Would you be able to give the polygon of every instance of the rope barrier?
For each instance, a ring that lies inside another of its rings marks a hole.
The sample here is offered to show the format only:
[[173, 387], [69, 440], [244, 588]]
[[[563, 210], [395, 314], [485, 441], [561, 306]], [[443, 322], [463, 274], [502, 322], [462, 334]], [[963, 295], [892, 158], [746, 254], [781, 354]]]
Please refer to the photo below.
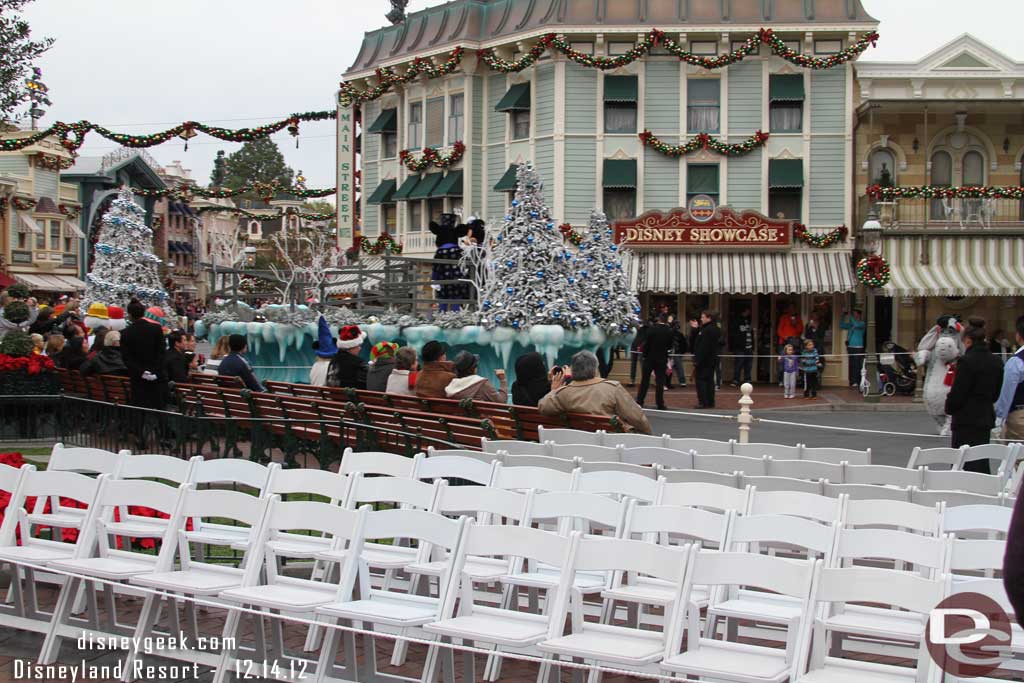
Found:
[[[456, 644], [439, 640], [430, 640], [409, 635], [383, 633], [338, 623], [331, 624], [298, 616], [268, 612], [240, 605], [230, 605], [212, 600], [203, 599], [193, 595], [183, 595], [73, 572], [27, 562], [16, 562], [17, 566], [55, 575], [82, 579], [93, 583], [115, 587], [130, 587], [132, 591], [191, 603], [197, 606], [232, 610], [256, 616], [274, 618], [309, 627], [328, 628], [355, 635], [365, 635], [417, 645], [435, 646], [457, 652], [485, 656], [499, 656], [503, 659], [513, 660], [540, 665], [547, 663], [553, 666], [659, 681], [675, 680], [674, 675], [615, 668], [561, 660], [555, 661], [524, 654]], [[141, 647], [137, 655], [160, 654], [147, 652]], [[297, 657], [286, 657], [300, 661], [315, 661], [311, 660], [301, 660]], [[113, 637], [120, 637], [115, 634], [109, 634]]]

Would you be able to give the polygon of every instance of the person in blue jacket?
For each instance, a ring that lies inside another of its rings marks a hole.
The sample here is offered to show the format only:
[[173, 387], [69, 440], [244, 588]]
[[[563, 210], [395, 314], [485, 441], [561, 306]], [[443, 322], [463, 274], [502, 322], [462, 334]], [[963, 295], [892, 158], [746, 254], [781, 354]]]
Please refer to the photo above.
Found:
[[865, 356], [866, 324], [863, 320], [862, 310], [855, 310], [850, 313], [845, 314], [840, 323], [840, 327], [847, 331], [846, 345], [849, 356], [849, 383], [851, 387], [860, 387], [861, 373]]
[[813, 340], [807, 339], [804, 343], [804, 348], [800, 358], [800, 369], [804, 373], [805, 383], [804, 398], [816, 398], [818, 388], [820, 355], [816, 348]]
[[229, 336], [229, 348], [231, 353], [221, 360], [217, 373], [222, 376], [235, 376], [241, 378], [246, 387], [252, 391], [261, 392], [267, 391], [255, 376], [250, 364], [243, 355], [247, 347], [246, 336], [234, 334]]

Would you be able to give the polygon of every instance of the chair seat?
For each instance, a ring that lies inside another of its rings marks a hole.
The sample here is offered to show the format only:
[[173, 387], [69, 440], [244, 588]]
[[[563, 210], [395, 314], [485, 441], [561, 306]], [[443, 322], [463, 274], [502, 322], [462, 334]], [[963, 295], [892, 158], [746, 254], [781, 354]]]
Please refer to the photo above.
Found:
[[665, 644], [661, 632], [647, 631], [624, 628], [616, 628], [605, 631], [585, 628], [581, 632], [542, 642], [538, 646], [542, 651], [567, 657], [577, 657], [587, 660], [593, 660], [618, 664], [625, 666], [640, 666], [660, 661], [664, 653]]
[[267, 542], [266, 547], [276, 554], [294, 558], [309, 559], [313, 558], [331, 545], [331, 539], [320, 537], [303, 537], [292, 535]]
[[337, 586], [332, 584], [310, 585], [287, 585], [277, 584], [236, 588], [230, 589], [219, 594], [222, 599], [235, 603], [285, 611], [308, 612], [319, 606], [330, 603], [336, 598]]
[[[484, 582], [488, 583], [497, 581], [507, 574], [509, 566], [509, 561], [495, 558], [481, 557], [467, 557], [463, 567], [463, 574], [470, 577], [474, 582]], [[442, 576], [450, 563], [446, 560], [440, 560], [431, 562], [410, 564], [407, 568], [408, 572], [430, 576]]]
[[218, 568], [210, 568], [208, 564], [200, 567], [193, 566], [189, 569], [185, 570], [147, 574], [136, 576], [131, 579], [132, 583], [174, 593], [211, 596], [239, 586], [244, 573], [240, 570], [228, 567]]
[[68, 545], [66, 549], [62, 547], [52, 547], [32, 544], [27, 546], [13, 546], [0, 549], [0, 561], [31, 564], [45, 564], [52, 561], [63, 559], [70, 559], [74, 553], [74, 546]]
[[118, 557], [105, 557], [61, 560], [57, 560], [49, 564], [53, 568], [94, 577], [112, 580], [121, 580], [145, 573], [152, 572], [157, 557], [152, 555], [152, 561]]
[[[666, 606], [672, 604], [676, 598], [675, 591], [669, 583], [656, 579], [641, 577], [637, 577], [634, 584], [622, 585], [601, 592], [604, 599], [635, 603], [652, 604]], [[694, 586], [691, 595], [691, 603], [700, 608], [706, 607], [709, 599], [709, 592], [706, 587]]]
[[859, 662], [852, 666], [845, 664], [841, 660], [830, 657], [825, 660], [824, 667], [810, 671], [800, 678], [801, 683], [867, 683], [909, 683], [915, 681], [917, 672], [916, 668], [864, 663]]
[[[416, 560], [417, 549], [413, 548], [372, 543], [366, 543], [361, 557], [366, 564], [372, 567], [388, 569], [403, 569]], [[341, 549], [320, 552], [315, 555], [316, 559], [326, 560], [332, 562], [343, 562], [347, 555], [347, 550]]]
[[247, 544], [249, 537], [249, 529], [241, 526], [237, 532], [226, 529], [206, 529], [198, 531], [185, 532], [185, 536], [190, 542], [211, 545], [218, 545], [229, 546], [235, 544]]
[[752, 679], [777, 682], [785, 680], [789, 674], [789, 666], [785, 658], [785, 651], [762, 647], [709, 640], [701, 638], [699, 648], [678, 654], [662, 662], [660, 667], [669, 671], [716, 679], [748, 681]]
[[57, 513], [35, 514], [30, 514], [26, 515], [26, 520], [35, 525], [51, 526], [62, 528], [80, 528], [85, 518], [86, 510], [81, 510], [79, 515], [69, 511], [62, 511]]
[[[518, 573], [504, 576], [501, 581], [508, 584], [537, 588], [552, 589], [559, 585], [560, 574], [558, 570], [541, 567], [534, 571]], [[577, 590], [584, 593], [592, 593], [599, 592], [607, 585], [608, 579], [603, 573], [585, 572], [577, 572], [574, 578], [573, 587]]]
[[496, 610], [491, 614], [485, 609], [476, 614], [452, 618], [428, 624], [423, 628], [428, 632], [453, 638], [494, 644], [513, 648], [530, 646], [547, 638], [547, 621], [542, 615]]
[[386, 597], [375, 594], [368, 599], [328, 604], [316, 609], [316, 613], [370, 623], [403, 627], [422, 625], [433, 621], [436, 617], [439, 603], [436, 599], [417, 596], [404, 596], [400, 598]]
[[168, 520], [156, 519], [152, 522], [137, 520], [132, 520], [124, 522], [113, 522], [105, 525], [108, 533], [119, 536], [127, 536], [139, 538], [152, 538], [163, 537], [167, 532]]
[[786, 623], [800, 616], [802, 604], [800, 600], [788, 596], [748, 590], [740, 590], [736, 598], [724, 601], [709, 608], [711, 612], [719, 616], [731, 617], [778, 623]]
[[918, 614], [887, 609], [855, 605], [847, 605], [844, 612], [828, 617], [825, 621], [826, 626], [839, 632], [890, 638], [900, 640], [919, 641], [924, 635], [925, 625]]

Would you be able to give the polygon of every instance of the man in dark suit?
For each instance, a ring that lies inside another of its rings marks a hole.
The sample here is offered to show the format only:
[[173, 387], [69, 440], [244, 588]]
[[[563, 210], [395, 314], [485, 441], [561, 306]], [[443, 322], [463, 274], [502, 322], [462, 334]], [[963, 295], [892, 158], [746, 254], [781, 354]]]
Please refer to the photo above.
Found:
[[637, 403], [643, 407], [649, 387], [651, 374], [653, 371], [656, 381], [656, 402], [658, 410], [667, 410], [664, 400], [664, 392], [666, 381], [666, 372], [669, 355], [673, 348], [675, 340], [675, 334], [667, 322], [667, 316], [663, 313], [657, 317], [655, 324], [651, 326], [646, 336], [643, 349], [643, 359], [641, 384], [637, 397]]
[[169, 381], [177, 383], [187, 383], [189, 379], [190, 365], [190, 359], [185, 352], [187, 344], [187, 334], [177, 329], [168, 336], [168, 348], [164, 362], [165, 375]]
[[715, 374], [718, 363], [721, 331], [716, 323], [714, 314], [709, 311], [701, 312], [699, 323], [694, 320], [691, 325], [697, 332], [693, 347], [697, 395], [698, 402], [695, 407], [699, 409], [715, 408]]
[[160, 324], [147, 321], [145, 317], [145, 307], [135, 299], [126, 308], [131, 323], [121, 334], [121, 351], [123, 361], [129, 372], [132, 405], [159, 410], [165, 408], [166, 386], [166, 377], [164, 373], [164, 363], [165, 341]]
[[[964, 341], [966, 352], [957, 363], [955, 378], [946, 400], [945, 412], [952, 417], [952, 447], [985, 445], [989, 443], [996, 416], [994, 406], [1001, 392], [1003, 368], [998, 358], [994, 356], [985, 340], [984, 327], [972, 327], [966, 331]], [[964, 470], [990, 474], [989, 460], [977, 460], [965, 463]]]

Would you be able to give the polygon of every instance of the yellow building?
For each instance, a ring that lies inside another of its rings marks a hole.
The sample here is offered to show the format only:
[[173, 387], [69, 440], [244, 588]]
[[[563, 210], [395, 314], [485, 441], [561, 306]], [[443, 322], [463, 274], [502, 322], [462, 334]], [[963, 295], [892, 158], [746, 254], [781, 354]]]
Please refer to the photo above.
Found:
[[878, 302], [878, 339], [891, 338], [904, 346], [913, 346], [939, 315], [949, 313], [986, 318], [991, 334], [1005, 329], [1012, 341], [1013, 322], [1024, 312], [1024, 203], [1021, 199], [899, 197], [880, 200], [867, 196], [869, 186], [923, 187], [1024, 186], [1022, 159], [1024, 155], [1024, 63], [1010, 59], [970, 35], [964, 35], [915, 62], [860, 62], [856, 63], [855, 187], [858, 211], [857, 225], [862, 225], [873, 207], [883, 225], [882, 254], [891, 266], [892, 278]]

